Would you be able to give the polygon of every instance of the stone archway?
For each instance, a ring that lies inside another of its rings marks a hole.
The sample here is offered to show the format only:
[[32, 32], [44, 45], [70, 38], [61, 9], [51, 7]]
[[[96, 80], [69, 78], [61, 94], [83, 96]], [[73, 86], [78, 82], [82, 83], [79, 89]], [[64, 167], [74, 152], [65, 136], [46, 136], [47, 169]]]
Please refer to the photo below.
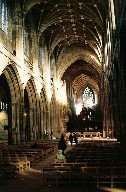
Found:
[[7, 141], [8, 139], [9, 143], [11, 143], [11, 139], [12, 131], [11, 127], [9, 127], [9, 125], [11, 122], [12, 117], [11, 108], [10, 101], [11, 103], [11, 96], [10, 91], [6, 78], [4, 74], [3, 73], [0, 77], [0, 140], [3, 141]]

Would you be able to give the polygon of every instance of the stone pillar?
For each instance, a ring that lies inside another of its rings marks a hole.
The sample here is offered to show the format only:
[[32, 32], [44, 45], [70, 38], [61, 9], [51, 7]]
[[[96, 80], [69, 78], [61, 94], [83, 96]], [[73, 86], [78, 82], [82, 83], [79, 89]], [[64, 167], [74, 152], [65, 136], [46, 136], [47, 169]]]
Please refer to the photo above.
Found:
[[42, 138], [42, 129], [41, 116], [41, 109], [39, 109], [38, 114], [38, 139], [41, 140]]
[[38, 132], [39, 128], [38, 125], [39, 127], [39, 113], [37, 108], [35, 107], [37, 106], [31, 106], [30, 111], [30, 115], [29, 113], [30, 119], [30, 132], [31, 136], [30, 134], [30, 140], [35, 140], [38, 138], [39, 130]]
[[43, 126], [44, 134], [44, 136], [47, 130], [47, 117], [45, 109], [44, 108], [43, 115], [43, 124], [44, 128]]
[[23, 103], [20, 103], [19, 106], [19, 125], [20, 133], [20, 137], [21, 143], [24, 143], [25, 141], [25, 135], [24, 122], [24, 108]]
[[58, 128], [54, 131], [56, 131], [56, 136], [59, 137], [61, 136], [62, 131], [60, 125], [60, 120], [61, 122], [60, 115], [60, 108], [58, 104], [57, 106], [56, 109], [57, 107], [56, 116], [56, 128]]
[[50, 128], [49, 126], [50, 122], [49, 124], [50, 119], [49, 112], [47, 108], [46, 115], [46, 131], [49, 135], [50, 130], [49, 132]]
[[42, 136], [41, 134], [41, 139], [43, 139], [44, 131], [44, 117], [43, 110], [41, 110], [41, 132]]
[[17, 115], [18, 112], [17, 107], [17, 103], [13, 103], [11, 104], [12, 118], [12, 125], [9, 125], [9, 128], [12, 126], [11, 130], [9, 130], [9, 135], [10, 133], [9, 137], [11, 137], [11, 143], [9, 144], [19, 144], [20, 143], [20, 139], [18, 137], [17, 139], [18, 131], [18, 113]]
[[30, 139], [31, 141], [34, 140], [34, 113], [33, 106], [31, 106], [30, 111], [29, 118], [30, 116]]
[[[48, 104], [47, 115], [47, 130], [49, 134], [49, 136], [50, 136], [51, 130], [51, 119], [50, 115], [51, 117], [50, 108], [50, 103]], [[50, 137], [49, 137], [49, 138], [50, 138]]]
[[20, 134], [19, 121], [20, 117], [19, 119], [19, 103], [15, 103], [15, 126], [16, 130], [15, 134], [16, 140], [16, 144], [20, 144]]
[[[12, 125], [11, 131], [10, 135], [11, 133], [11, 144], [16, 144], [15, 135], [16, 129], [15, 124], [16, 126], [16, 109], [15, 111], [16, 107], [15, 103], [13, 103], [11, 104], [12, 116], [12, 123], [11, 127]], [[8, 128], [10, 129], [10, 127]], [[10, 130], [8, 131], [10, 132]]]

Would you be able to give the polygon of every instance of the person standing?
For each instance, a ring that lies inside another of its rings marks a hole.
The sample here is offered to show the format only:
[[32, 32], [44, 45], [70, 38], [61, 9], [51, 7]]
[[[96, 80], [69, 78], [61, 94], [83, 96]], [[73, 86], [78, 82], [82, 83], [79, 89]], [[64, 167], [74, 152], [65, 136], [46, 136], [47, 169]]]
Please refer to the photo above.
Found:
[[62, 134], [58, 144], [58, 149], [61, 150], [62, 150], [62, 154], [64, 155], [64, 151], [66, 150], [67, 146], [67, 144], [63, 134]]
[[73, 144], [73, 137], [72, 133], [70, 133], [69, 138], [69, 140], [71, 144], [72, 147]]
[[58, 152], [57, 152], [55, 161], [57, 162], [59, 162], [57, 161], [62, 162], [60, 161], [65, 162], [65, 160], [66, 160], [64, 155], [62, 154], [62, 150], [58, 150]]
[[53, 138], [53, 130], [51, 128], [51, 133], [50, 134], [52, 140]]
[[78, 143], [78, 137], [76, 132], [75, 131], [73, 138], [74, 136], [74, 140], [77, 145]]

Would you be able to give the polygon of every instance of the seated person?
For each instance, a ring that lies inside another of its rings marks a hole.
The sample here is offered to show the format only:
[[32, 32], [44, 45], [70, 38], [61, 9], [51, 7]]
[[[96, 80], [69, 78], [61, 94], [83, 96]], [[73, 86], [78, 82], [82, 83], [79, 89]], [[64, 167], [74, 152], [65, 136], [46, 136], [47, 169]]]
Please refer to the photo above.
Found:
[[72, 149], [68, 151], [67, 152], [65, 158], [66, 158], [66, 162], [69, 163], [74, 163], [76, 160], [76, 156], [73, 150]]
[[58, 154], [57, 152], [56, 157], [54, 160], [56, 162], [65, 162], [65, 157], [62, 153], [62, 150], [58, 150]]

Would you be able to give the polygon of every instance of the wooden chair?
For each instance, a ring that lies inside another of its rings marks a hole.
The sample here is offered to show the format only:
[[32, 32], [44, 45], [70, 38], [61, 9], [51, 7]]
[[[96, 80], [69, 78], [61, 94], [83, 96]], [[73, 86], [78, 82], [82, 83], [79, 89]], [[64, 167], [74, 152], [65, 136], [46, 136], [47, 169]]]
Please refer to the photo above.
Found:
[[27, 156], [21, 155], [17, 155], [19, 159], [19, 161], [23, 164], [23, 168], [27, 170], [28, 169], [30, 169], [30, 162], [27, 158]]

